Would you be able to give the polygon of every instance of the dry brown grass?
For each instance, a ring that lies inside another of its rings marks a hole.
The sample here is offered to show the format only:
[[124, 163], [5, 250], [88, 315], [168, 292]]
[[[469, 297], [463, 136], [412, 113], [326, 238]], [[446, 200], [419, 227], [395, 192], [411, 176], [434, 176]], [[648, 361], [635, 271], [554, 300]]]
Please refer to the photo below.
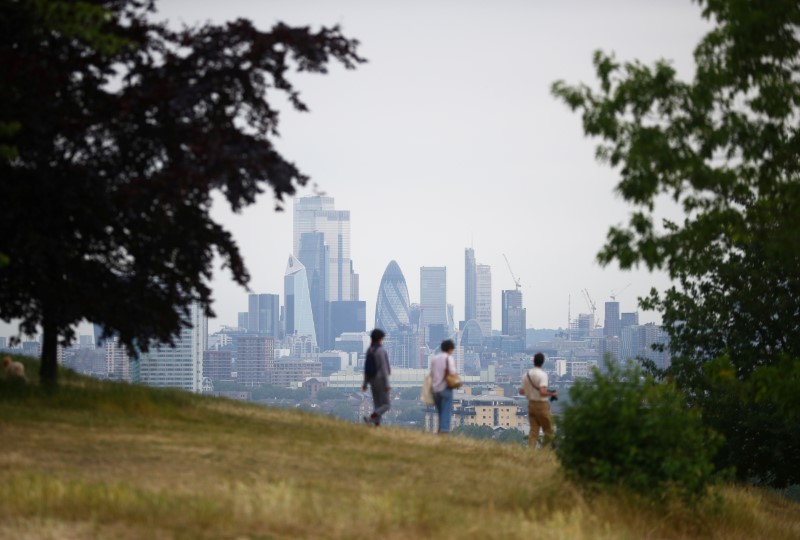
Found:
[[565, 479], [550, 452], [533, 453], [524, 448], [392, 429], [370, 429], [326, 417], [148, 389], [84, 382], [49, 398], [34, 391], [2, 395], [7, 388], [0, 385], [0, 501], [0, 538], [373, 538], [542, 538], [546, 539], [635, 538], [800, 538], [800, 507], [761, 490], [725, 487], [699, 507], [659, 507], [621, 495], [585, 495]]

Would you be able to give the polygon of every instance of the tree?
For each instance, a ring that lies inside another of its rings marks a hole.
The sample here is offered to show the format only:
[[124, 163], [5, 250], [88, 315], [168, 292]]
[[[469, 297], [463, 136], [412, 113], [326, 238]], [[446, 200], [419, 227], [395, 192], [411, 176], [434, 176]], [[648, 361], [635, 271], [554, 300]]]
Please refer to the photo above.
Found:
[[171, 343], [186, 319], [191, 302], [199, 302], [212, 317], [210, 282], [214, 257], [218, 255], [237, 283], [244, 286], [250, 278], [233, 237], [209, 215], [213, 193], [221, 193], [233, 210], [240, 210], [269, 188], [279, 202], [308, 179], [273, 147], [280, 112], [266, 99], [282, 93], [297, 111], [307, 109], [287, 75], [289, 68], [323, 74], [333, 60], [350, 69], [363, 60], [356, 54], [357, 42], [344, 37], [336, 26], [315, 31], [278, 24], [264, 33], [245, 20], [173, 31], [153, 20], [154, 4], [147, 0], [96, 0], [77, 3], [91, 10], [101, 10], [100, 35], [115, 45], [101, 48], [95, 39], [45, 23], [48, 11], [39, 0], [4, 2], [0, 17], [2, 52], [0, 128], [12, 124], [19, 129], [0, 129], [3, 146], [14, 150], [0, 161], [0, 200], [6, 203], [0, 215], [0, 253], [7, 264], [0, 266], [0, 319], [18, 319], [25, 334], [43, 328], [41, 379], [45, 385], [56, 384], [56, 345], [74, 339], [73, 325], [84, 319], [103, 324], [106, 335], [117, 334], [123, 344], [146, 351], [151, 340]]
[[491, 427], [483, 425], [463, 425], [456, 428], [451, 432], [455, 435], [462, 435], [471, 438], [482, 440], [493, 438], [494, 432]]
[[718, 437], [703, 424], [697, 411], [691, 411], [684, 404], [684, 396], [670, 383], [656, 383], [651, 376], [644, 376], [638, 366], [632, 363], [624, 368], [608, 360], [604, 372], [595, 368], [591, 379], [578, 381], [570, 390], [571, 403], [565, 406], [559, 425], [557, 452], [561, 463], [567, 473], [594, 486], [616, 487], [622, 485], [634, 492], [656, 499], [674, 493], [687, 499], [704, 495], [707, 486], [714, 480], [712, 458], [718, 445]]
[[519, 444], [523, 445], [527, 444], [527, 439], [524, 433], [518, 429], [514, 428], [510, 428], [501, 432], [496, 438], [498, 442], [510, 444]]
[[[585, 134], [602, 139], [597, 157], [621, 173], [617, 191], [634, 207], [627, 225], [612, 227], [598, 259], [604, 265], [616, 260], [623, 269], [639, 265], [666, 270], [676, 284], [664, 292], [654, 290], [640, 302], [644, 309], [659, 309], [671, 338], [672, 365], [663, 375], [675, 380], [693, 406], [702, 407], [704, 420], [726, 437], [717, 463], [720, 468], [734, 466], [740, 478], [776, 486], [800, 481], [800, 465], [794, 457], [800, 453], [800, 406], [796, 397], [800, 392], [800, 231], [800, 136], [797, 119], [800, 112], [800, 40], [800, 4], [795, 0], [701, 0], [704, 16], [715, 24], [695, 49], [696, 70], [693, 81], [682, 81], [668, 62], [660, 61], [650, 68], [638, 62], [620, 64], [611, 56], [597, 52], [593, 58], [600, 89], [554, 83], [553, 93], [582, 114]], [[683, 220], [656, 219], [670, 198], [683, 214]]]

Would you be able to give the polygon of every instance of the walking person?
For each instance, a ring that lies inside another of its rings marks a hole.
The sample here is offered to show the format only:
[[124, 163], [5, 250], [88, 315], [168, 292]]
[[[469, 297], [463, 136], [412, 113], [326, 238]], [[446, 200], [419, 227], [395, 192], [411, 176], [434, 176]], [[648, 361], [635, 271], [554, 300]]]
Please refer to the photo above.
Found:
[[438, 415], [438, 432], [440, 435], [449, 433], [453, 406], [453, 389], [448, 386], [447, 374], [457, 374], [455, 363], [452, 357], [452, 353], [455, 349], [455, 345], [453, 341], [448, 339], [442, 342], [441, 347], [441, 352], [435, 356], [431, 361], [431, 389], [433, 393], [434, 402]]
[[528, 411], [530, 427], [528, 443], [530, 448], [535, 448], [541, 429], [544, 433], [543, 447], [549, 444], [553, 437], [553, 425], [549, 401], [557, 399], [557, 391], [548, 391], [548, 375], [541, 369], [545, 360], [544, 354], [540, 352], [535, 354], [533, 359], [534, 367], [523, 376], [519, 393], [526, 396], [528, 400]]
[[382, 330], [375, 328], [371, 334], [371, 344], [366, 353], [366, 359], [364, 367], [364, 381], [362, 385], [362, 391], [366, 391], [368, 385], [370, 386], [373, 399], [373, 414], [364, 417], [364, 422], [372, 424], [376, 427], [380, 425], [382, 416], [390, 410], [390, 391], [389, 378], [391, 371], [388, 355], [382, 344], [385, 334]]

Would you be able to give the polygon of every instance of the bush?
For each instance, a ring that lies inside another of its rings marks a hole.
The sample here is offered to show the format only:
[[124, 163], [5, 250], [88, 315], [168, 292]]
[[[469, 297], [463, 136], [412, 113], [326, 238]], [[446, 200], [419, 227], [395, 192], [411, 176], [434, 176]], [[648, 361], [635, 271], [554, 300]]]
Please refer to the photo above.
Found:
[[682, 396], [671, 384], [657, 383], [649, 376], [644, 376], [638, 365], [630, 364], [623, 368], [607, 361], [607, 374], [595, 369], [593, 378], [575, 383], [570, 392], [571, 403], [565, 405], [559, 425], [557, 452], [563, 467], [568, 474], [592, 486], [623, 487], [650, 498], [662, 499], [674, 493], [685, 499], [702, 496], [714, 478], [712, 459], [719, 445], [719, 438], [702, 425], [700, 415], [686, 407]]

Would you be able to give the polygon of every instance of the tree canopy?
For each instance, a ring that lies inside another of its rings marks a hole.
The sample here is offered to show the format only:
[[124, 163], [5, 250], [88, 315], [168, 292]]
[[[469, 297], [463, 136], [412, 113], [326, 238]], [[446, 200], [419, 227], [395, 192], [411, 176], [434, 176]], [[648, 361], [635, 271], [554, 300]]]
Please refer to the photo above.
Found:
[[308, 178], [277, 151], [272, 141], [278, 134], [279, 111], [273, 100], [281, 93], [297, 111], [308, 109], [287, 75], [292, 70], [324, 74], [332, 61], [351, 69], [364, 60], [357, 55], [357, 42], [343, 36], [339, 28], [290, 27], [280, 23], [265, 32], [246, 20], [174, 30], [156, 21], [154, 3], [146, 0], [100, 0], [67, 3], [78, 10], [62, 9], [67, 2], [6, 1], [0, 11], [0, 138], [0, 201], [4, 202], [0, 218], [0, 255], [0, 319], [19, 319], [25, 334], [43, 328], [42, 381], [55, 382], [56, 343], [71, 341], [75, 324], [83, 319], [102, 324], [108, 334], [118, 335], [122, 343], [145, 350], [152, 339], [169, 343], [183, 325], [191, 303], [197, 301], [212, 316], [210, 282], [214, 257], [219, 256], [238, 284], [245, 285], [250, 277], [232, 235], [209, 215], [213, 193], [221, 193], [234, 211], [243, 208], [268, 189], [280, 201]]
[[[692, 81], [680, 80], [670, 62], [660, 61], [649, 67], [638, 62], [619, 63], [613, 56], [598, 51], [593, 59], [599, 86], [553, 84], [553, 93], [582, 115], [585, 134], [602, 140], [596, 152], [600, 160], [619, 171], [618, 193], [634, 207], [627, 224], [612, 227], [598, 258], [603, 265], [616, 261], [623, 269], [640, 265], [667, 271], [675, 284], [665, 291], [652, 290], [641, 307], [659, 310], [671, 339], [672, 365], [663, 375], [675, 379], [694, 406], [702, 407], [704, 420], [726, 437], [717, 461], [720, 467], [734, 466], [740, 478], [780, 486], [800, 481], [800, 465], [794, 457], [800, 453], [800, 327], [800, 132], [800, 4], [795, 0], [699, 0], [703, 15], [715, 25], [694, 50], [696, 69]], [[659, 219], [665, 204], [677, 204], [683, 219]]]

